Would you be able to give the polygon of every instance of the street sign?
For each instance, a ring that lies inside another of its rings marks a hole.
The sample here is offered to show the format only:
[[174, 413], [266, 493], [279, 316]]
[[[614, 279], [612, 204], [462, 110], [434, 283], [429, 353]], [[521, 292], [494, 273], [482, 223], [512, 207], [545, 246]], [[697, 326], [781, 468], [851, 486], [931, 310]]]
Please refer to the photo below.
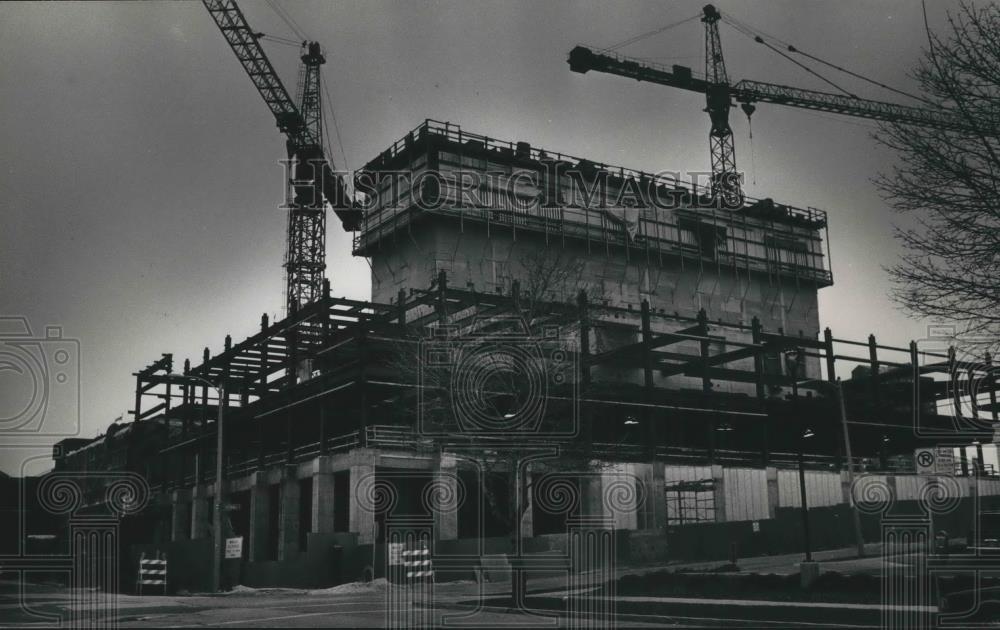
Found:
[[238, 559], [242, 557], [242, 553], [243, 537], [226, 538], [225, 555], [225, 559]]
[[914, 460], [917, 473], [921, 475], [954, 475], [954, 456], [952, 447], [936, 447], [934, 448], [921, 448], [915, 449], [914, 456]]

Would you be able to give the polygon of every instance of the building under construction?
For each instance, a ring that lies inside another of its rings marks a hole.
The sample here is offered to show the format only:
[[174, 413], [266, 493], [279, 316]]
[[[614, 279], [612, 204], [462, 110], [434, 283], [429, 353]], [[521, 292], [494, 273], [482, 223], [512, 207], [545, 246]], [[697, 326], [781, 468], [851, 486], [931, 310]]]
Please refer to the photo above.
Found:
[[[945, 444], [959, 455], [949, 478], [959, 494], [947, 528], [963, 533], [975, 523], [974, 506], [1000, 497], [1000, 480], [983, 463], [982, 447], [999, 412], [988, 359], [964, 362], [944, 343], [932, 349], [839, 339], [820, 328], [816, 295], [831, 282], [826, 213], [760, 199], [722, 209], [707, 192], [672, 179], [469, 133], [454, 125], [426, 121], [364, 166], [355, 183], [368, 200], [354, 240], [354, 253], [371, 261], [372, 293], [368, 301], [332, 297], [329, 289], [276, 323], [263, 316], [259, 333], [182, 366], [168, 353], [136, 372], [134, 422], [89, 442], [56, 445], [56, 471], [129, 470], [143, 475], [151, 491], [127, 552], [165, 553], [171, 559], [170, 588], [206, 589], [211, 557], [211, 512], [216, 491], [217, 417], [224, 415], [225, 537], [243, 539], [242, 558], [226, 560], [228, 581], [253, 585], [322, 586], [387, 571], [387, 543], [408, 527], [425, 532], [438, 579], [469, 578], [495, 558], [564, 558], [574, 526], [614, 531], [617, 562], [675, 557], [714, 558], [801, 550], [804, 541], [800, 509], [806, 500], [813, 548], [852, 545], [851, 496], [872, 500], [868, 488], [889, 488], [897, 504], [919, 507], [934, 476], [916, 475], [914, 448]], [[863, 536], [879, 541], [880, 512], [871, 509], [862, 519]], [[102, 488], [93, 486], [94, 509], [100, 509]]]

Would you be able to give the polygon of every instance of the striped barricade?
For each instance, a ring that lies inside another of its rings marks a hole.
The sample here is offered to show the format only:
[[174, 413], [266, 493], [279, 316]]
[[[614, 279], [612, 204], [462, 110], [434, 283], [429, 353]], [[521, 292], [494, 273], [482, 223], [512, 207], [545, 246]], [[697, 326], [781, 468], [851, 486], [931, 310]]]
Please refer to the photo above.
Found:
[[162, 590], [162, 594], [166, 595], [167, 583], [167, 560], [165, 556], [154, 558], [146, 558], [144, 552], [140, 557], [137, 584], [137, 591], [140, 596], [143, 590], [143, 586], [157, 586]]
[[410, 583], [425, 581], [433, 582], [433, 570], [432, 566], [431, 553], [426, 541], [422, 541], [419, 549], [402, 550], [402, 557], [406, 581]]

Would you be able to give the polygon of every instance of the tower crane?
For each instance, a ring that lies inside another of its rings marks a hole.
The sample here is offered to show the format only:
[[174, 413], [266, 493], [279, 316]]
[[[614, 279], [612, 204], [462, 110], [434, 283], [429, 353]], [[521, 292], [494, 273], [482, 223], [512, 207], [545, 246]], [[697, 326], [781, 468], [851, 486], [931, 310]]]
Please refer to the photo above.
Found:
[[349, 199], [343, 178], [334, 172], [323, 146], [321, 83], [320, 68], [326, 61], [318, 42], [304, 42], [297, 106], [278, 76], [259, 42], [261, 34], [252, 30], [235, 0], [203, 0], [203, 3], [271, 112], [280, 131], [285, 135], [288, 157], [294, 168], [291, 200], [288, 217], [286, 254], [285, 258], [287, 310], [291, 313], [322, 296], [325, 267], [326, 203], [330, 205], [340, 219], [345, 230], [356, 230], [359, 225], [360, 213]]
[[737, 209], [743, 205], [744, 197], [736, 168], [733, 135], [729, 122], [729, 111], [738, 102], [748, 117], [755, 111], [755, 103], [766, 102], [877, 120], [964, 132], [983, 133], [981, 128], [945, 109], [926, 109], [751, 80], [742, 80], [732, 84], [728, 77], [722, 52], [718, 23], [723, 17], [713, 5], [705, 5], [701, 20], [705, 26], [705, 75], [699, 78], [689, 67], [675, 65], [669, 67], [580, 45], [571, 50], [568, 61], [571, 70], [580, 74], [592, 70], [706, 94], [706, 110], [711, 120], [710, 139], [713, 196], [724, 208]]

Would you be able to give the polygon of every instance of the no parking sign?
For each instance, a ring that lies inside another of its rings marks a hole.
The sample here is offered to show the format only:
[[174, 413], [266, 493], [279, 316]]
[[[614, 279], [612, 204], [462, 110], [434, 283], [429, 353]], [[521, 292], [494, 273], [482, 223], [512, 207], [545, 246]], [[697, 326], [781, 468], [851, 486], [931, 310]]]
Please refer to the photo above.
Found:
[[954, 475], [954, 455], [951, 447], [935, 447], [933, 448], [920, 448], [915, 450], [914, 455], [914, 460], [917, 473], [923, 475]]

